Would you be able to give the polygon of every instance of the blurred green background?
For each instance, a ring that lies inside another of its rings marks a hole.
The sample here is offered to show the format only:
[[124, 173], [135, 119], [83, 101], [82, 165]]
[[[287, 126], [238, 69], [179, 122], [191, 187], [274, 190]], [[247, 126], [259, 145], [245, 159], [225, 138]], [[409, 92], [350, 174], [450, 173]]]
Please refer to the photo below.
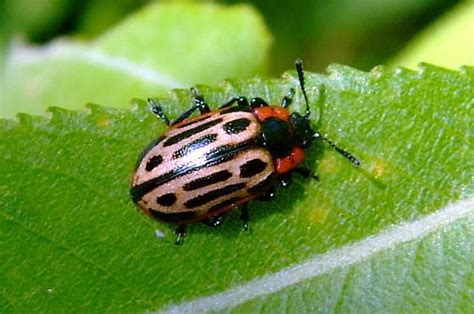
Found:
[[[272, 1], [252, 1], [253, 5], [260, 11], [273, 37], [273, 45], [271, 49], [269, 74], [276, 75], [289, 68], [296, 56], [303, 58], [310, 69], [321, 70], [331, 63], [343, 63], [366, 71], [378, 64], [384, 64], [405, 47], [407, 43], [423, 29], [457, 4], [456, 0], [303, 0], [293, 1], [281, 0]], [[136, 10], [146, 5], [150, 1], [144, 0], [86, 0], [82, 1], [64, 0], [2, 0], [4, 8], [0, 8], [3, 52], [7, 49], [9, 41], [19, 35], [31, 43], [42, 44], [60, 36], [70, 36], [82, 39], [91, 39], [100, 34]], [[240, 1], [228, 0], [219, 2], [236, 3]]]

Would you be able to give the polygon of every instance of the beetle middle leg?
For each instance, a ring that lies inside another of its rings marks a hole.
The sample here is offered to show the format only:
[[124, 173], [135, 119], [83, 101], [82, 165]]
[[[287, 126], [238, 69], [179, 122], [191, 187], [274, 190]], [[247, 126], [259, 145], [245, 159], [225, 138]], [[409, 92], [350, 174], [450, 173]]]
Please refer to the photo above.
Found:
[[211, 111], [208, 104], [207, 104], [202, 96], [197, 89], [193, 87], [191, 91], [193, 95], [193, 106], [182, 114], [175, 120], [171, 123], [171, 125], [175, 125], [175, 124], [179, 123], [188, 118], [197, 110], [199, 110], [201, 115], [204, 114], [208, 113]]
[[177, 238], [175, 242], [176, 245], [180, 245], [183, 244], [184, 238], [186, 235], [186, 226], [185, 224], [181, 224], [175, 229], [175, 233], [177, 236]]
[[252, 98], [250, 102], [250, 107], [252, 108], [261, 107], [265, 107], [269, 105], [266, 101], [259, 97], [254, 97], [256, 98]]
[[158, 116], [161, 119], [169, 126], [171, 123], [169, 119], [165, 113], [163, 111], [161, 107], [154, 99], [150, 98], [148, 98], [147, 101], [149, 105], [151, 112]]

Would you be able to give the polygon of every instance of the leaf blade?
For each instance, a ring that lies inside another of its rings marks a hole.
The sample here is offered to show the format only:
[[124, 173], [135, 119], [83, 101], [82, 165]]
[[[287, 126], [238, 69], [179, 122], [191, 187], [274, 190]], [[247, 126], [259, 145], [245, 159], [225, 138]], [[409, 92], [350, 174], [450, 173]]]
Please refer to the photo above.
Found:
[[[74, 112], [53, 108], [50, 119], [19, 115], [19, 122], [2, 121], [0, 148], [0, 204], [4, 234], [1, 253], [8, 266], [0, 271], [0, 280], [11, 284], [1, 292], [14, 309], [44, 308], [61, 309], [65, 303], [76, 309], [120, 311], [125, 308], [135, 311], [154, 310], [186, 300], [219, 292], [302, 262], [312, 257], [363, 240], [384, 230], [387, 226], [423, 218], [449, 203], [472, 194], [472, 139], [468, 118], [472, 112], [473, 71], [470, 67], [458, 73], [427, 65], [419, 73], [405, 70], [387, 71], [379, 68], [369, 74], [341, 66], [332, 66], [328, 75], [307, 73], [307, 85], [313, 111], [317, 111], [319, 101], [323, 104], [322, 131], [327, 132], [342, 146], [355, 153], [364, 163], [360, 171], [329, 149], [316, 145], [309, 151], [307, 164], [321, 175], [321, 181], [317, 184], [296, 179], [295, 184], [270, 203], [252, 203], [252, 234], [243, 234], [235, 211], [220, 230], [209, 230], [199, 225], [192, 226], [184, 247], [175, 247], [172, 227], [153, 222], [136, 211], [129, 200], [128, 182], [137, 154], [166, 127], [148, 112], [145, 103], [139, 101], [130, 109], [117, 110], [93, 106], [86, 112]], [[200, 90], [214, 108], [233, 95], [260, 96], [275, 104], [297, 83], [293, 72], [279, 80], [228, 81], [220, 87], [200, 86]], [[177, 91], [162, 101], [172, 117], [189, 106], [189, 91]], [[80, 293], [93, 281], [95, 289], [88, 303], [84, 304]], [[51, 239], [51, 244], [29, 249], [27, 243], [39, 243], [45, 237]], [[291, 109], [302, 110], [302, 97], [298, 94]], [[41, 282], [29, 281], [31, 273], [40, 273]], [[157, 240], [153, 235], [156, 227], [166, 235]], [[7, 240], [17, 234], [26, 234], [16, 243]], [[55, 291], [54, 297], [44, 298], [49, 288]], [[80, 271], [71, 273], [64, 264]], [[128, 298], [107, 296], [128, 294]], [[53, 257], [44, 262], [42, 255]], [[450, 128], [455, 131], [438, 131]]]

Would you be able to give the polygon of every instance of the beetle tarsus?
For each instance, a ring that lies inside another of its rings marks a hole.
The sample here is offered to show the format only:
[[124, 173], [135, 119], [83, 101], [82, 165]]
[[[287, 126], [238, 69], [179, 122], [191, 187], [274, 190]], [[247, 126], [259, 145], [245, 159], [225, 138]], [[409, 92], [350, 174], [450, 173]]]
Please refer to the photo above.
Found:
[[199, 110], [201, 114], [209, 113], [211, 111], [208, 105], [205, 101], [203, 97], [195, 87], [192, 87], [191, 90], [193, 97], [194, 104]]
[[276, 194], [276, 190], [275, 186], [270, 186], [268, 189], [257, 197], [256, 200], [263, 201], [268, 201], [272, 199], [273, 199]]
[[283, 187], [287, 187], [291, 185], [292, 181], [291, 174], [284, 174], [286, 175], [282, 175], [279, 179], [280, 183]]
[[168, 126], [171, 124], [169, 119], [163, 111], [161, 107], [154, 99], [150, 98], [148, 98], [147, 100], [151, 112], [156, 115], [165, 122]]
[[214, 228], [219, 226], [222, 224], [223, 216], [224, 215], [219, 215], [221, 216], [214, 216], [206, 220], [201, 221], [206, 225]]

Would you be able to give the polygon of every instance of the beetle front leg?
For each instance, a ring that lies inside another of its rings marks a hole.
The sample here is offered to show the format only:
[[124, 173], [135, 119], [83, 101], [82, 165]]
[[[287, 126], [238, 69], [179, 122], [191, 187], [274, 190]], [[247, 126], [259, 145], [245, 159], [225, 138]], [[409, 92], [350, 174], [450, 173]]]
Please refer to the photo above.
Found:
[[317, 181], [319, 181], [319, 177], [315, 174], [309, 169], [304, 167], [300, 167], [295, 169], [295, 171], [303, 177], [306, 178], [311, 178]]
[[286, 173], [288, 174], [284, 174], [279, 177], [280, 184], [284, 187], [289, 187], [287, 186], [291, 185], [292, 181], [291, 173]]
[[292, 88], [291, 88], [287, 95], [283, 97], [283, 98], [281, 102], [281, 106], [282, 108], [286, 108], [290, 106], [292, 102], [294, 94], [295, 94], [295, 90]]

